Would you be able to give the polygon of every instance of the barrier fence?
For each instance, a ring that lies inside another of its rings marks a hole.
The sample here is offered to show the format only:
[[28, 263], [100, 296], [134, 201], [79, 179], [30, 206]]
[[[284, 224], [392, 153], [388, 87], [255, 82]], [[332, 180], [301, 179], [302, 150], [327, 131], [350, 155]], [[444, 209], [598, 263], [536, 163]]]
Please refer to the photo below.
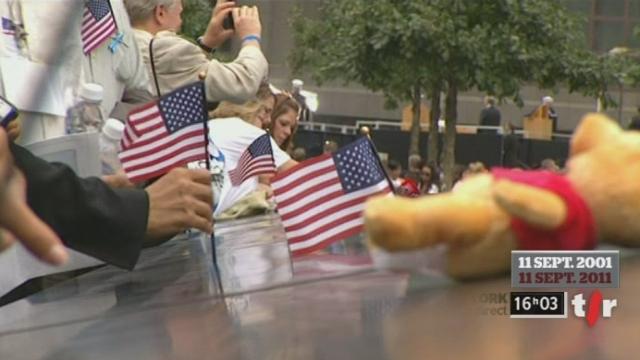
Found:
[[[409, 152], [410, 132], [400, 131], [399, 123], [379, 121], [375, 122], [357, 122], [355, 126], [312, 122], [308, 123], [301, 123], [296, 136], [296, 145], [306, 148], [308, 157], [321, 155], [324, 142], [328, 140], [334, 140], [341, 146], [353, 141], [359, 136], [358, 131], [361, 126], [369, 126], [371, 130], [371, 136], [379, 152], [388, 154], [388, 158], [398, 160], [406, 169]], [[498, 127], [464, 126], [484, 131], [477, 133], [458, 133], [456, 139], [456, 164], [466, 164], [476, 161], [481, 161], [489, 166], [498, 166], [503, 165], [503, 143], [505, 138]], [[543, 159], [550, 158], [555, 160], [559, 165], [563, 165], [568, 155], [570, 134], [554, 134], [553, 139], [549, 141], [528, 139], [523, 138], [522, 131], [516, 131], [516, 152], [515, 156], [520, 166], [531, 168], [537, 167]], [[427, 158], [428, 140], [428, 133], [422, 132], [420, 136], [420, 151], [423, 158]], [[444, 134], [439, 132], [438, 139], [440, 152], [442, 148]]]

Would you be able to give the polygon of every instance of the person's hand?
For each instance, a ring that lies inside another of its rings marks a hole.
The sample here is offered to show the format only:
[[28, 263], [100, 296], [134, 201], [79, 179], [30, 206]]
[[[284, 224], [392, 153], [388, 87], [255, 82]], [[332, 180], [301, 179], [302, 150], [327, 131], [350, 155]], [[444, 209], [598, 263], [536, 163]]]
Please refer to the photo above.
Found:
[[206, 30], [202, 38], [202, 42], [207, 46], [213, 49], [218, 47], [231, 37], [234, 33], [234, 29], [224, 29], [223, 26], [224, 19], [231, 13], [236, 4], [232, 1], [219, 0], [213, 10], [212, 15]]
[[[251, 7], [244, 6], [242, 7], [233, 9], [233, 16], [237, 37], [243, 40], [246, 36], [253, 35], [261, 37], [261, 26], [258, 9], [255, 6]], [[254, 40], [250, 41], [245, 41], [242, 45], [250, 45], [259, 46], [259, 42]]]
[[267, 184], [263, 183], [258, 183], [257, 189], [256, 190], [265, 192], [266, 199], [269, 199], [273, 197], [274, 196], [274, 192], [271, 186]]
[[105, 175], [100, 178], [111, 187], [114, 188], [133, 188], [136, 186], [128, 178], [125, 173], [120, 173], [116, 174], [110, 175]]
[[33, 213], [26, 203], [26, 183], [21, 173], [14, 167], [11, 155], [8, 148], [7, 136], [4, 130], [0, 130], [0, 251], [6, 249], [16, 241], [19, 241], [38, 258], [53, 265], [61, 265], [67, 261], [68, 255], [61, 241], [52, 230]]
[[190, 228], [195, 228], [207, 233], [211, 233], [213, 228], [213, 195], [211, 187], [211, 176], [208, 170], [190, 170], [183, 168], [175, 168], [145, 189], [149, 197], [149, 216], [146, 236], [148, 240], [156, 240], [168, 237]]
[[7, 126], [7, 134], [10, 140], [12, 141], [16, 141], [17, 139], [21, 134], [21, 122], [18, 120], [12, 120]]

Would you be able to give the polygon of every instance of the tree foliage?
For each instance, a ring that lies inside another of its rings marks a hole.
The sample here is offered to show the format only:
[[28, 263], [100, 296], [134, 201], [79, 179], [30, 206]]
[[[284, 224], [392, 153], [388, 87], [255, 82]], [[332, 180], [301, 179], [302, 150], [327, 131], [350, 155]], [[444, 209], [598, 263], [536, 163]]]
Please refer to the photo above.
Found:
[[183, 22], [181, 31], [182, 35], [186, 36], [192, 39], [195, 39], [204, 33], [211, 17], [214, 2], [210, 0], [183, 0], [183, 11], [182, 16]]
[[509, 98], [519, 105], [523, 103], [519, 90], [526, 84], [533, 84], [542, 88], [553, 89], [563, 85], [571, 92], [575, 91], [592, 96], [602, 96], [606, 91], [612, 68], [606, 58], [597, 56], [587, 49], [581, 22], [555, 0], [346, 0], [326, 0], [321, 10], [322, 14], [317, 21], [308, 19], [298, 12], [293, 19], [294, 48], [289, 56], [294, 71], [308, 71], [319, 84], [329, 80], [340, 80], [359, 83], [371, 90], [383, 92], [388, 105], [414, 98], [415, 89], [419, 88], [431, 96], [440, 91], [446, 92], [445, 121], [446, 125], [444, 164], [447, 179], [450, 184], [454, 158], [455, 138], [455, 124], [457, 120], [457, 96], [460, 91], [475, 89], [503, 98]]

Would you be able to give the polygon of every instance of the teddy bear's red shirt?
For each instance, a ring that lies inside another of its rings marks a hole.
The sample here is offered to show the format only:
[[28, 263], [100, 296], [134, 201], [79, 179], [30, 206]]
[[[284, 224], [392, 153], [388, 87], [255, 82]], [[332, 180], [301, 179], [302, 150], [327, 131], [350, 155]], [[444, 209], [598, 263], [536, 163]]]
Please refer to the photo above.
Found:
[[491, 172], [496, 179], [502, 178], [547, 190], [556, 194], [563, 199], [567, 207], [567, 215], [566, 220], [559, 228], [552, 230], [542, 230], [534, 227], [516, 217], [512, 218], [511, 226], [519, 241], [519, 249], [526, 250], [582, 250], [593, 249], [596, 244], [596, 228], [592, 213], [584, 200], [575, 190], [570, 182], [563, 176], [547, 171], [520, 171], [501, 168], [494, 168]]

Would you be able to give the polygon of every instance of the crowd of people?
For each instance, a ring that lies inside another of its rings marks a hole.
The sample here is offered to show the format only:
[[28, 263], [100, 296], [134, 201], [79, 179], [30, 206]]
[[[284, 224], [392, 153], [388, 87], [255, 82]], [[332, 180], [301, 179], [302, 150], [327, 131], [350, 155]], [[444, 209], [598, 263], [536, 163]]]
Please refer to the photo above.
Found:
[[[442, 192], [449, 191], [444, 183], [444, 174], [441, 168], [432, 163], [426, 162], [417, 154], [411, 154], [408, 159], [409, 168], [404, 171], [401, 163], [394, 159], [390, 159], [386, 164], [387, 173], [398, 196], [415, 197], [437, 194]], [[452, 185], [450, 190], [454, 192], [459, 183], [470, 177], [475, 175], [489, 172], [490, 170], [482, 161], [475, 161], [465, 165], [459, 164], [454, 167]], [[545, 158], [538, 164], [533, 169], [561, 173], [565, 170], [558, 164], [556, 160], [549, 158]]]

